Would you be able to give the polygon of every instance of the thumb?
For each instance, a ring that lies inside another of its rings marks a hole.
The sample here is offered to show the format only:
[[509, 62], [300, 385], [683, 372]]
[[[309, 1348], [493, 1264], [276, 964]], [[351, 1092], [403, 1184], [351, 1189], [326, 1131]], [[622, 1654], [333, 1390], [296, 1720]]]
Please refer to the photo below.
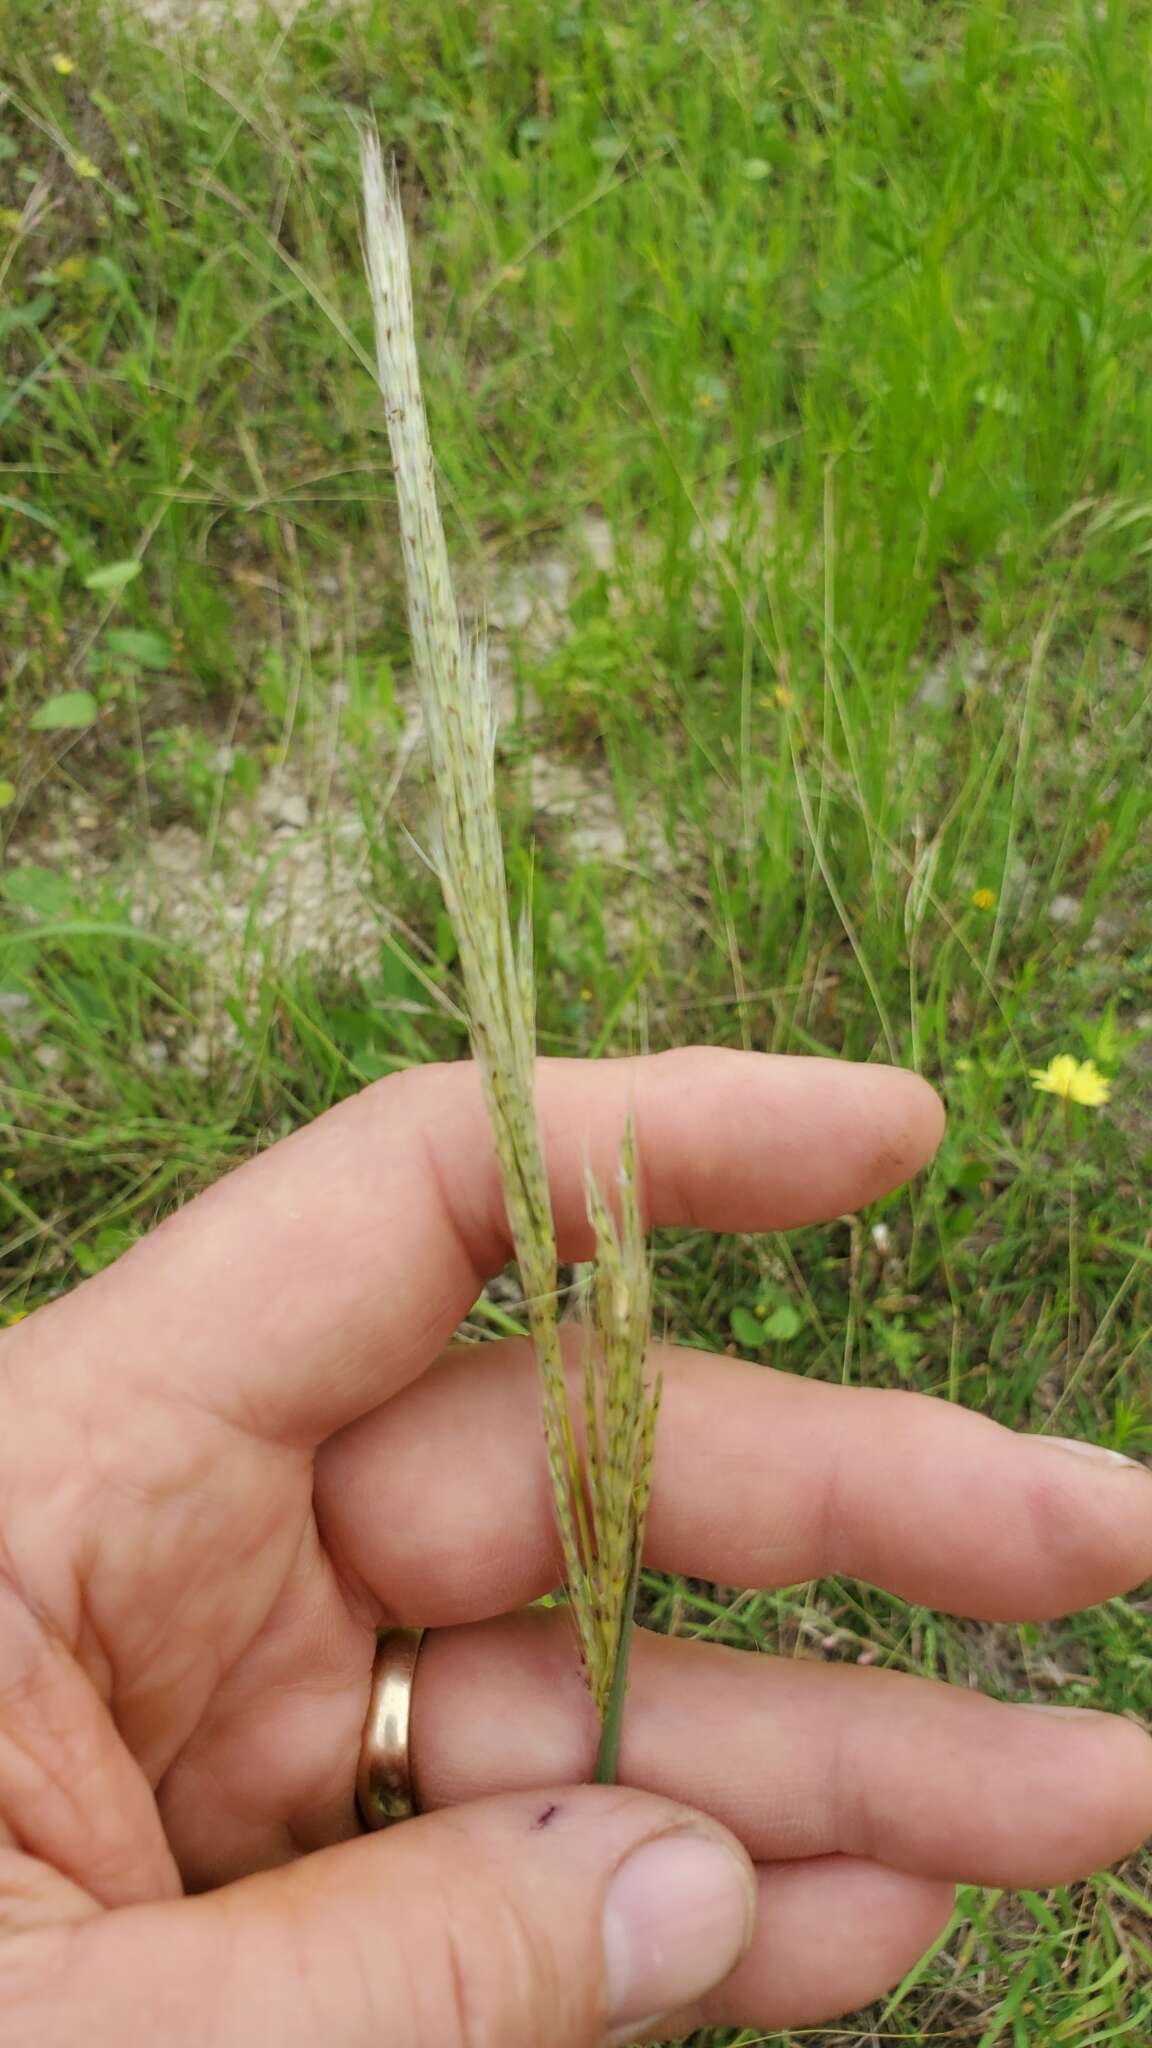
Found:
[[54, 2044], [84, 2038], [101, 2048], [131, 2038], [193, 2048], [208, 2040], [223, 2048], [260, 2041], [272, 2048], [441, 2048], [590, 2048], [627, 2040], [710, 1990], [732, 1970], [751, 1938], [755, 1897], [752, 1867], [737, 1841], [707, 1820], [662, 1799], [614, 1788], [568, 1787], [553, 1794], [517, 1795], [437, 1813], [193, 1899], [122, 1908], [68, 1929], [68, 1961], [51, 1973], [52, 2005], [25, 2037]]

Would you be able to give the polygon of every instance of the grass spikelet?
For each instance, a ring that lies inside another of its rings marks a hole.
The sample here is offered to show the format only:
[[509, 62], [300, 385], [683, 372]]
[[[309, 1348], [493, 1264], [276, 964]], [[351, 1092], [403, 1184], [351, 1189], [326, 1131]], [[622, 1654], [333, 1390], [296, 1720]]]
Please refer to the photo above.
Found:
[[482, 1078], [541, 1377], [544, 1434], [563, 1564], [586, 1677], [603, 1729], [596, 1776], [607, 1782], [614, 1774], [659, 1398], [644, 1380], [650, 1317], [649, 1269], [636, 1193], [634, 1141], [630, 1128], [624, 1140], [614, 1202], [588, 1176], [588, 1205], [597, 1247], [583, 1336], [583, 1386], [572, 1407], [562, 1353], [557, 1300], [557, 1247], [535, 1099], [535, 1008], [529, 927], [513, 937], [495, 787], [495, 723], [483, 635], [463, 630], [453, 591], [418, 367], [406, 239], [396, 178], [386, 170], [376, 136], [367, 132], [362, 141], [365, 247], [375, 326], [378, 372], [393, 460], [415, 670], [435, 791], [433, 852], [459, 951], [472, 1047]]

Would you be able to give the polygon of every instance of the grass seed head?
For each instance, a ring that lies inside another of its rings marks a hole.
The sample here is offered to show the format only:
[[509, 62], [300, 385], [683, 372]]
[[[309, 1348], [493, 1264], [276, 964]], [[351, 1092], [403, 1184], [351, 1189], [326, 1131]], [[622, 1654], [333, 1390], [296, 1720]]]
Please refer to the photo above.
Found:
[[398, 185], [372, 132], [362, 142], [365, 253], [374, 315], [378, 371], [393, 462], [415, 671], [435, 792], [434, 857], [459, 951], [472, 1048], [483, 1079], [512, 1236], [540, 1367], [545, 1440], [562, 1554], [587, 1680], [602, 1721], [607, 1714], [631, 1619], [650, 1475], [657, 1400], [644, 1379], [650, 1316], [649, 1268], [636, 1192], [633, 1135], [624, 1139], [615, 1213], [590, 1175], [587, 1195], [598, 1255], [591, 1290], [594, 1311], [583, 1332], [583, 1457], [560, 1345], [555, 1231], [535, 1099], [535, 1015], [531, 931], [526, 915], [513, 936], [495, 787], [495, 721], [483, 635], [462, 626], [452, 585], [417, 359], [408, 253]]

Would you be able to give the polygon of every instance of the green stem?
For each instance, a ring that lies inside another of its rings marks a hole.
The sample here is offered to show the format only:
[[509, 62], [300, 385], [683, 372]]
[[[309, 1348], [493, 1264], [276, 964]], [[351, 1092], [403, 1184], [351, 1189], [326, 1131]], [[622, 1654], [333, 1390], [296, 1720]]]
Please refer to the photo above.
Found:
[[603, 1719], [594, 1775], [594, 1783], [612, 1785], [617, 1781], [623, 1710], [626, 1696], [634, 1617], [641, 1567], [641, 1545], [638, 1537], [635, 1543], [629, 1583], [622, 1614], [621, 1632], [609, 1695]]
[[1079, 1319], [1079, 1270], [1078, 1203], [1072, 1128], [1071, 1103], [1065, 1099], [1064, 1110], [1066, 1157], [1069, 1182], [1068, 1239], [1069, 1291], [1066, 1338], [1066, 1366], [1065, 1391], [1074, 1372], [1075, 1341]]

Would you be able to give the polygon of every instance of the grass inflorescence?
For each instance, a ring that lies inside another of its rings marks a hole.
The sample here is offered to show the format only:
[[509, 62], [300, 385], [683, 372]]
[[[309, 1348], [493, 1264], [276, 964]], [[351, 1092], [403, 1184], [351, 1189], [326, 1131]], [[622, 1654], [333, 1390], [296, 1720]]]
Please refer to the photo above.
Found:
[[366, 254], [375, 321], [378, 369], [393, 459], [417, 683], [435, 792], [434, 863], [459, 951], [470, 1041], [481, 1073], [496, 1145], [508, 1217], [540, 1369], [545, 1439], [567, 1587], [589, 1686], [602, 1728], [596, 1777], [613, 1781], [649, 1486], [658, 1395], [646, 1385], [649, 1314], [648, 1257], [638, 1210], [633, 1143], [626, 1137], [615, 1190], [621, 1221], [589, 1175], [588, 1198], [597, 1256], [588, 1292], [594, 1310], [585, 1322], [583, 1410], [587, 1479], [567, 1384], [560, 1334], [557, 1246], [535, 1094], [536, 1018], [530, 906], [525, 906], [518, 939], [513, 934], [495, 785], [496, 722], [483, 631], [464, 629], [453, 590], [419, 374], [406, 235], [397, 179], [385, 169], [378, 136], [367, 130], [361, 146]]

